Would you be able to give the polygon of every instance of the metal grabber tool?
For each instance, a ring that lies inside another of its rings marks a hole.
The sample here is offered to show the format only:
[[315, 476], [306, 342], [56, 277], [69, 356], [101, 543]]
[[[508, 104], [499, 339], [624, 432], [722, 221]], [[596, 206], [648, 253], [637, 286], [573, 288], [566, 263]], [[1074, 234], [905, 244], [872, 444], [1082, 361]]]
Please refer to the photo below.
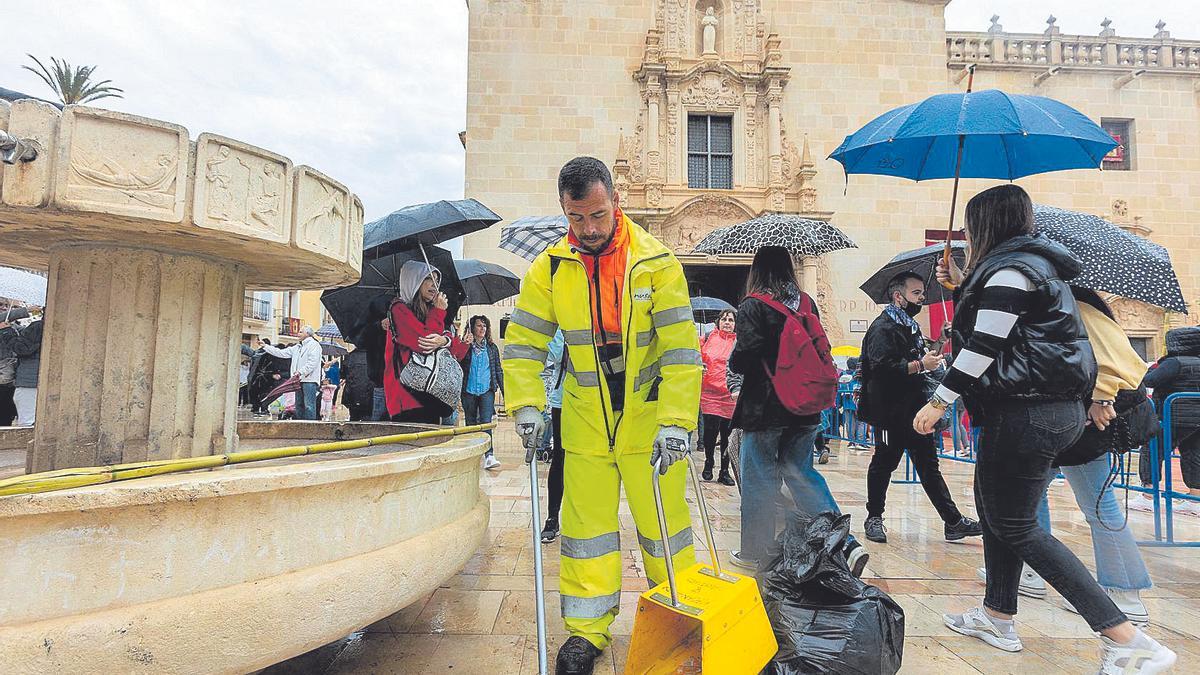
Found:
[[539, 526], [541, 521], [536, 451], [538, 439], [534, 437], [535, 424], [522, 424], [519, 430], [526, 453], [525, 459], [528, 467], [531, 489], [531, 520], [534, 566], [536, 620], [539, 667], [538, 675], [548, 675], [544, 584], [543, 577], [543, 564]]

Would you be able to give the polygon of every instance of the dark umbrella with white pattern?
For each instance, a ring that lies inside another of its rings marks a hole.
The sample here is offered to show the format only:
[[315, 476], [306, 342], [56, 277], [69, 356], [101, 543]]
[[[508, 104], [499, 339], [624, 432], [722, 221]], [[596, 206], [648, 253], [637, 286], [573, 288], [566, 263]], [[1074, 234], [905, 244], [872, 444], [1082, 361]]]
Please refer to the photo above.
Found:
[[753, 254], [760, 248], [767, 246], [780, 246], [786, 248], [795, 256], [818, 256], [842, 249], [857, 248], [856, 244], [840, 230], [826, 221], [812, 220], [789, 214], [770, 213], [747, 221], [714, 230], [695, 247], [694, 252], [708, 254]]
[[1082, 261], [1083, 272], [1070, 283], [1078, 286], [1114, 294], [1182, 313], [1188, 312], [1168, 251], [1162, 246], [1124, 230], [1115, 224], [1096, 216], [1043, 205], [1034, 205], [1034, 216], [1040, 233], [1066, 247]]

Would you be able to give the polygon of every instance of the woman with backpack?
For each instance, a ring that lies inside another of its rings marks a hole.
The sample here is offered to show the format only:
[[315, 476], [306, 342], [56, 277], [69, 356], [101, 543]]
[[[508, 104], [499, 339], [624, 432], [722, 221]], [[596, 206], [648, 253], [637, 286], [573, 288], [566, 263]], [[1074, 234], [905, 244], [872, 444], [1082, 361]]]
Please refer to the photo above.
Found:
[[729, 357], [736, 343], [735, 326], [736, 322], [734, 309], [726, 309], [721, 312], [716, 323], [716, 328], [701, 340], [701, 356], [704, 366], [700, 402], [700, 410], [703, 416], [703, 443], [705, 454], [705, 463], [701, 478], [707, 481], [713, 480], [714, 458], [715, 447], [719, 436], [720, 441], [721, 461], [718, 483], [728, 486], [734, 486], [735, 482], [729, 471], [730, 457], [728, 451], [729, 437], [735, 405], [735, 401], [727, 385], [726, 374]]
[[386, 325], [389, 338], [386, 342], [384, 357], [384, 385], [387, 411], [393, 421], [438, 424], [451, 408], [428, 393], [411, 390], [400, 383], [400, 374], [414, 353], [429, 354], [440, 348], [449, 348], [456, 360], [466, 356], [468, 345], [452, 336], [445, 328], [448, 297], [439, 291], [441, 273], [437, 268], [422, 261], [409, 260], [401, 267], [398, 286], [399, 296], [392, 301]]
[[1080, 261], [1063, 247], [1037, 234], [1030, 197], [1021, 187], [1004, 184], [975, 195], [966, 206], [966, 236], [970, 251], [966, 273], [939, 265], [938, 280], [957, 285], [954, 323], [955, 362], [929, 403], [917, 413], [912, 428], [927, 435], [960, 394], [980, 433], [975, 471], [976, 505], [983, 531], [986, 589], [983, 603], [960, 614], [945, 614], [942, 619], [950, 629], [1011, 653], [1023, 649], [1013, 623], [1024, 562], [1063, 595], [1102, 639], [1102, 672], [1159, 673], [1174, 664], [1176, 655], [1134, 626], [1073, 552], [1037, 523], [1038, 506], [1052, 478], [1052, 465], [1083, 437], [1087, 415], [1084, 400], [1092, 394], [1098, 369], [1080, 311], [1068, 283], [1082, 271]]
[[[737, 342], [729, 358], [728, 369], [741, 378], [731, 377], [732, 392], [738, 398], [732, 425], [743, 430], [740, 453], [741, 507], [741, 549], [731, 553], [731, 563], [746, 570], [756, 570], [776, 534], [776, 498], [785, 482], [799, 512], [810, 517], [822, 512], [841, 512], [822, 475], [813, 467], [813, 450], [820, 427], [820, 411], [832, 404], [836, 391], [837, 372], [813, 299], [798, 288], [791, 254], [783, 247], [760, 248], [754, 256], [747, 283], [747, 295], [737, 310]], [[851, 572], [860, 577], [870, 556], [851, 535], [844, 550]]]

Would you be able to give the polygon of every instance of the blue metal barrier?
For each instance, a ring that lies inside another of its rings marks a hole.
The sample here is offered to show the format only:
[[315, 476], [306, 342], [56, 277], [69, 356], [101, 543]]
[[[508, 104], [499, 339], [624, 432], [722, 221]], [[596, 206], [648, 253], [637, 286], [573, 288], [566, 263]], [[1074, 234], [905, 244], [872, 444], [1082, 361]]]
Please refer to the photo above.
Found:
[[[1165, 400], [1162, 421], [1161, 442], [1151, 452], [1154, 507], [1156, 526], [1156, 541], [1138, 543], [1147, 546], [1179, 547], [1200, 548], [1200, 541], [1177, 542], [1174, 537], [1173, 506], [1174, 499], [1200, 503], [1200, 499], [1187, 493], [1174, 491], [1172, 484], [1172, 460], [1174, 456], [1173, 421], [1173, 404], [1179, 399], [1200, 399], [1200, 392], [1179, 392], [1168, 396]], [[1165, 540], [1162, 536], [1159, 525], [1160, 517], [1165, 524]], [[1159, 491], [1160, 474], [1163, 488]], [[1165, 501], [1160, 509], [1160, 499]], [[1157, 461], [1161, 454], [1163, 461]]]

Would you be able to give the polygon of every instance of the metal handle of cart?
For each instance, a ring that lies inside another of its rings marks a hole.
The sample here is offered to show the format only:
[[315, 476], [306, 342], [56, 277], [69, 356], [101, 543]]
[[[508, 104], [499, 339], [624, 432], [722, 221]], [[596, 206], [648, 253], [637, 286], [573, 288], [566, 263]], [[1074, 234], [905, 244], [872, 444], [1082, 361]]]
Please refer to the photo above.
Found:
[[[661, 493], [660, 480], [660, 466], [663, 460], [660, 456], [659, 461], [651, 467], [653, 491], [664, 553], [664, 558], [670, 591], [670, 604], [677, 609], [685, 609], [688, 607], [679, 602], [673, 562], [673, 552], [670, 547], [670, 542]], [[707, 546], [711, 557], [711, 569], [702, 569], [700, 573], [735, 584], [738, 578], [722, 571], [708, 514], [706, 502], [701, 487], [701, 483], [689, 453], [685, 457], [696, 495], [699, 516], [703, 523]]]

